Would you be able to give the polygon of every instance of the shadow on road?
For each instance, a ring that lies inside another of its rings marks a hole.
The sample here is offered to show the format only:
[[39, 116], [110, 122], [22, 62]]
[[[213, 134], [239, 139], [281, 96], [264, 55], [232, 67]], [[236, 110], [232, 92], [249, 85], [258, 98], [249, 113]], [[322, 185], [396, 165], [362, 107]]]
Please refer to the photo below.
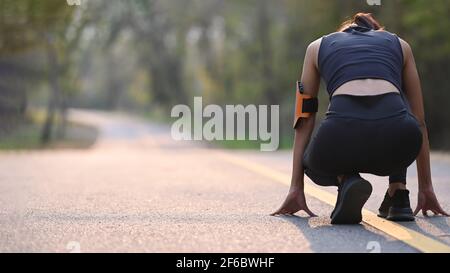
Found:
[[[290, 223], [295, 226], [303, 236], [305, 236], [310, 244], [311, 251], [320, 253], [337, 252], [359, 252], [363, 253], [378, 252], [399, 252], [400, 243], [362, 224], [356, 225], [331, 225], [328, 217], [302, 217], [294, 215], [295, 216], [278, 216], [283, 220]], [[402, 252], [414, 252], [412, 248], [403, 247]]]

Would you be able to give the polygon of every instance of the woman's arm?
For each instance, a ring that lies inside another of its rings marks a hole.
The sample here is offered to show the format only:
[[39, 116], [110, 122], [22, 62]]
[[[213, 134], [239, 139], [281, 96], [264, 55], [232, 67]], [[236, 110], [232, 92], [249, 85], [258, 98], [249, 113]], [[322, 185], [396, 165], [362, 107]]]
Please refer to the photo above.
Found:
[[428, 133], [427, 127], [425, 121], [425, 117], [421, 84], [414, 57], [412, 50], [408, 43], [402, 40], [401, 40], [404, 56], [403, 85], [404, 91], [411, 107], [412, 112], [419, 122], [423, 137], [423, 141], [421, 149], [416, 161], [418, 177], [418, 182], [419, 194], [417, 207], [414, 213], [415, 215], [421, 210], [425, 216], [430, 209], [434, 214], [439, 214], [448, 215], [441, 207], [435, 195], [432, 183], [430, 161], [430, 157]]
[[[293, 153], [293, 170], [291, 182], [291, 188], [298, 188], [303, 189], [303, 180], [304, 176], [303, 163], [302, 161], [304, 152], [308, 144], [315, 125], [315, 119], [316, 115], [315, 113], [306, 119], [301, 119], [295, 130], [295, 135]], [[318, 71], [317, 61], [318, 51], [321, 40], [317, 40], [309, 45], [306, 51], [301, 79], [304, 87], [304, 93], [312, 96], [313, 97], [317, 97], [320, 83], [320, 75]]]
[[[315, 214], [311, 212], [307, 206], [304, 194], [304, 179], [303, 156], [305, 149], [308, 144], [314, 128], [316, 115], [312, 114], [309, 118], [300, 120], [295, 130], [295, 135], [293, 153], [293, 169], [289, 193], [281, 207], [271, 215], [284, 214], [293, 214], [301, 210], [305, 210], [310, 216], [315, 216]], [[301, 79], [304, 86], [305, 93], [314, 97], [317, 97], [320, 83], [320, 75], [318, 71], [317, 61], [318, 51], [320, 45], [321, 39], [319, 39], [309, 45], [306, 51]]]

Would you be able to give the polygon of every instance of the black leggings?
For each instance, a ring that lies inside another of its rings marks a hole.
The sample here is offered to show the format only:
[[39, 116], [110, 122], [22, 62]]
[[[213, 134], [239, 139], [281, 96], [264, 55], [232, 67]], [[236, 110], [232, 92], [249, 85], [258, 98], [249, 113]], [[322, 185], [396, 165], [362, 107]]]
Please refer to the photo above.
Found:
[[407, 167], [413, 163], [421, 149], [422, 141], [422, 133], [417, 120], [411, 113], [409, 106], [402, 94], [394, 93], [388, 93], [383, 95], [369, 96], [336, 95], [332, 98], [325, 118], [312, 138], [304, 154], [303, 161], [305, 173], [312, 181], [321, 186], [338, 186], [337, 175], [359, 175], [359, 173], [369, 173], [380, 176], [389, 176], [389, 183], [401, 182], [406, 184], [406, 175]]

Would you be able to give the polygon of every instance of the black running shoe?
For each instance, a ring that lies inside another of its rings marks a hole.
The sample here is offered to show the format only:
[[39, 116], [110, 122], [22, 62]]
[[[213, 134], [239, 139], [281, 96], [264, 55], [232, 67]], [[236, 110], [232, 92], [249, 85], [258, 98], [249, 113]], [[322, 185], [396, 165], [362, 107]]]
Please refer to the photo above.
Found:
[[[392, 221], [399, 221], [397, 222], [406, 221], [414, 221], [415, 219], [413, 212], [410, 205], [409, 194], [409, 190], [396, 190], [393, 196], [391, 197], [387, 194], [389, 201], [385, 202], [390, 204], [390, 205], [386, 219]], [[381, 212], [381, 206], [380, 209]], [[385, 212], [385, 208], [384, 209]]]
[[[333, 210], [330, 215], [331, 220], [332, 219], [334, 214], [336, 210], [336, 208], [338, 204], [341, 197], [341, 192], [342, 184], [339, 184], [338, 187], [337, 192], [338, 190], [338, 194], [337, 196], [335, 205]], [[354, 175], [357, 176], [359, 178], [361, 178], [359, 174], [358, 175]], [[344, 181], [346, 178], [346, 176], [344, 176]]]
[[383, 202], [382, 203], [380, 206], [379, 210], [378, 210], [379, 212], [377, 216], [383, 218], [387, 218], [388, 214], [389, 214], [389, 210], [392, 205], [392, 199], [388, 193], [388, 191], [386, 191]]
[[334, 214], [335, 214], [336, 208], [338, 204], [341, 197], [341, 190], [342, 186], [340, 184], [338, 187], [338, 191], [337, 189], [338, 192], [336, 200], [336, 203], [333, 210], [330, 215], [331, 220], [332, 219]]
[[358, 175], [356, 175], [345, 178], [340, 187], [339, 190], [338, 198], [335, 209], [332, 214], [331, 224], [359, 224], [362, 220], [362, 215], [361, 211], [364, 205], [368, 199], [372, 191], [372, 187], [369, 182]]

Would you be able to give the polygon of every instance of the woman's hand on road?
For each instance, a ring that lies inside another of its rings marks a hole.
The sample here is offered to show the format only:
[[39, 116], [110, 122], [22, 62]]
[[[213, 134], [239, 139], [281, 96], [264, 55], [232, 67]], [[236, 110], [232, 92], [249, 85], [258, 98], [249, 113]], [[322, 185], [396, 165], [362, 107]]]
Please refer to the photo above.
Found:
[[291, 189], [288, 194], [285, 200], [281, 206], [278, 210], [271, 214], [272, 216], [281, 215], [292, 215], [297, 212], [303, 210], [310, 216], [313, 217], [318, 216], [312, 212], [311, 211], [307, 206], [304, 191], [301, 189]]
[[438, 201], [433, 189], [431, 188], [432, 189], [423, 190], [419, 191], [418, 196], [418, 201], [417, 206], [414, 212], [414, 215], [418, 215], [417, 214], [421, 209], [424, 216], [428, 216], [427, 212], [432, 211], [435, 215], [439, 215], [440, 214], [446, 216], [450, 216], [448, 213], [443, 210]]

